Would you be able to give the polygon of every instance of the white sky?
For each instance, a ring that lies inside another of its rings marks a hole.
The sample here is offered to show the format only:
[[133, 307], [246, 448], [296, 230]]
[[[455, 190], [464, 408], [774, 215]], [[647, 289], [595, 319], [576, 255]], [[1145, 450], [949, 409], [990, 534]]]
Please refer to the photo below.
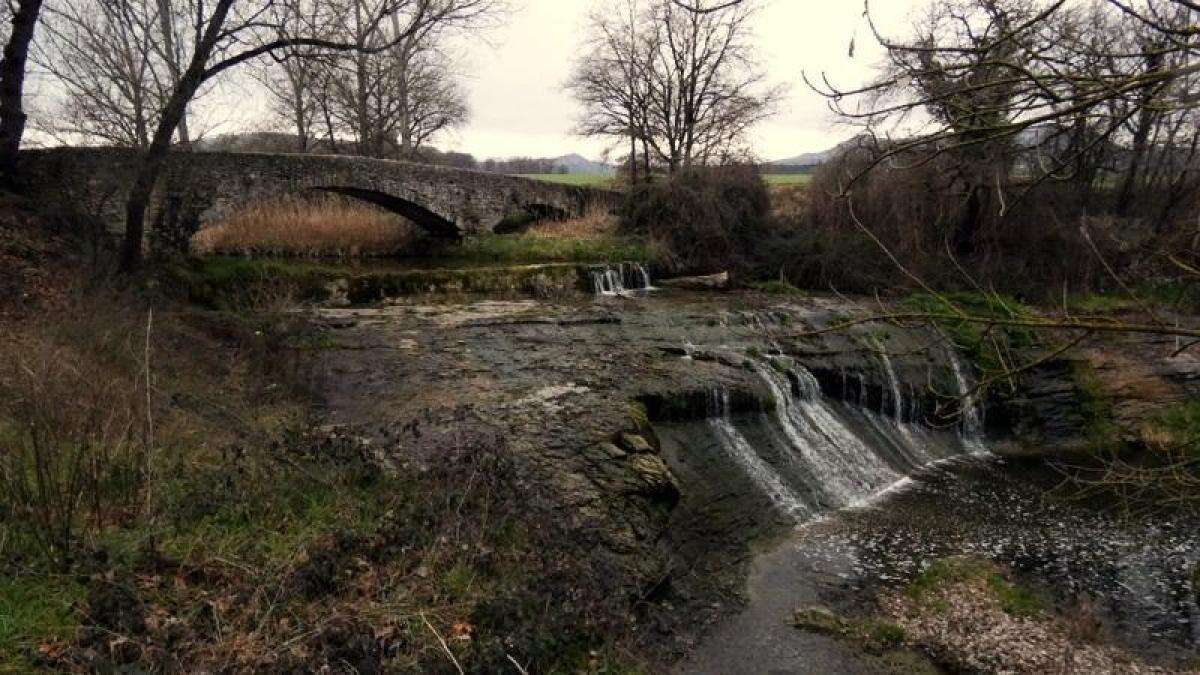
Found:
[[[478, 40], [466, 50], [465, 62], [473, 116], [470, 125], [458, 133], [438, 140], [438, 146], [473, 153], [478, 157], [522, 155], [556, 156], [575, 151], [596, 159], [604, 149], [604, 143], [576, 137], [571, 132], [580, 111], [563, 85], [568, 80], [588, 8], [600, 0], [513, 0], [514, 9], [506, 25], [490, 34], [491, 46]], [[770, 80], [791, 86], [775, 117], [759, 126], [752, 139], [754, 151], [764, 159], [777, 159], [826, 149], [852, 134], [834, 125], [823, 100], [803, 85], [801, 71], [817, 74], [825, 70], [836, 83], [857, 84], [867, 78], [882, 55], [862, 18], [863, 0], [768, 0], [755, 22], [755, 40]], [[873, 0], [871, 10], [877, 24], [885, 31], [902, 33], [911, 12], [921, 0]], [[849, 43], [857, 29], [858, 45], [854, 59], [848, 57]]]
[[[478, 158], [519, 156], [550, 157], [576, 152], [597, 160], [605, 148], [603, 141], [581, 138], [572, 133], [580, 110], [565, 88], [574, 61], [588, 10], [604, 0], [509, 0], [513, 9], [504, 25], [483, 35], [468, 36], [459, 47], [472, 113], [471, 123], [457, 132], [434, 139], [433, 145], [442, 149], [469, 152]], [[822, 99], [803, 84], [801, 72], [817, 75], [825, 71], [838, 85], [853, 86], [867, 79], [882, 55], [863, 19], [863, 0], [763, 0], [763, 8], [754, 20], [754, 38], [770, 82], [790, 86], [775, 116], [757, 127], [751, 137], [752, 148], [763, 160], [779, 159], [827, 149], [853, 133], [836, 125]], [[192, 113], [198, 124], [215, 133], [268, 129], [265, 98], [244, 69], [238, 77], [224, 83]], [[877, 25], [888, 34], [904, 34], [911, 12], [929, 0], [872, 0], [871, 11]], [[34, 74], [29, 91], [34, 110], [51, 100], [52, 84]], [[857, 49], [853, 59], [848, 54], [850, 39], [857, 34]]]

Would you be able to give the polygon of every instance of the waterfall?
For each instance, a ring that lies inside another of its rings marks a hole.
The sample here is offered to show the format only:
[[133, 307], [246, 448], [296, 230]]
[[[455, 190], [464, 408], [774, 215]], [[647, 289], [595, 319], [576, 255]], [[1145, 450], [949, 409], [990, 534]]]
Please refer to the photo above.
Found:
[[728, 390], [721, 389], [712, 392], [710, 399], [710, 415], [708, 422], [722, 448], [755, 484], [771, 501], [775, 506], [788, 515], [798, 518], [808, 514], [810, 510], [793, 490], [789, 488], [780, 473], [764, 460], [734, 425], [730, 413]]
[[637, 290], [644, 291], [653, 290], [649, 273], [642, 264], [635, 262], [629, 262], [621, 265], [626, 287], [632, 290]]
[[593, 290], [596, 295], [605, 296], [627, 296], [634, 292], [643, 292], [653, 290], [649, 273], [639, 262], [622, 263], [617, 266], [606, 266], [602, 269], [592, 269], [591, 274]]
[[893, 415], [898, 422], [904, 422], [904, 400], [900, 392], [900, 387], [898, 378], [889, 355], [886, 350], [877, 338], [873, 338], [872, 341], [876, 347], [877, 353], [883, 366], [884, 371], [887, 376], [890, 388], [893, 406]]
[[986, 454], [987, 450], [983, 442], [983, 428], [982, 417], [976, 396], [966, 378], [955, 348], [951, 345], [947, 345], [948, 361], [952, 372], [955, 378], [962, 409], [960, 431], [965, 443], [973, 454]]
[[838, 507], [851, 504], [896, 481], [901, 477], [885, 460], [847, 426], [828, 406], [813, 375], [801, 366], [793, 370], [802, 397], [793, 397], [788, 380], [771, 365], [755, 364], [756, 370], [775, 398], [775, 417], [796, 456], [818, 483], [815, 488], [829, 497], [830, 506]]
[[[907, 423], [905, 400], [901, 392], [901, 384], [889, 354], [877, 338], [871, 338], [874, 344], [888, 382], [892, 403], [892, 414], [890, 419], [883, 418], [884, 412], [881, 408], [879, 416], [867, 413], [868, 421], [884, 436], [899, 439], [900, 449], [910, 463], [918, 466], [931, 461], [922, 441], [911, 426]], [[913, 401], [914, 411], [916, 407], [910, 384], [910, 397]], [[915, 414], [912, 419], [916, 419]]]
[[621, 274], [618, 271], [611, 268], [606, 268], [603, 270], [595, 270], [591, 272], [594, 292], [598, 295], [607, 296], [625, 295], [626, 291]]
[[[857, 389], [851, 380], [848, 394], [852, 400], [856, 388], [859, 402], [827, 398], [813, 372], [785, 357], [771, 357], [753, 362], [753, 369], [774, 400], [771, 411], [738, 417], [735, 425], [731, 411], [729, 390], [722, 388], [710, 392], [704, 434], [720, 451], [715, 466], [723, 466], [750, 481], [753, 495], [770, 500], [775, 509], [798, 520], [812, 517], [824, 510], [869, 504], [879, 495], [903, 485], [907, 474], [951, 457], [982, 451], [983, 443], [965, 430], [978, 428], [965, 422], [962, 434], [949, 434], [906, 421], [920, 412], [910, 387], [906, 393], [890, 358], [882, 349], [878, 350], [882, 371], [887, 377], [881, 403], [868, 409], [861, 405], [869, 401], [865, 379], [860, 372], [842, 374], [845, 379], [859, 378]], [[713, 473], [713, 481], [728, 480], [729, 474]]]

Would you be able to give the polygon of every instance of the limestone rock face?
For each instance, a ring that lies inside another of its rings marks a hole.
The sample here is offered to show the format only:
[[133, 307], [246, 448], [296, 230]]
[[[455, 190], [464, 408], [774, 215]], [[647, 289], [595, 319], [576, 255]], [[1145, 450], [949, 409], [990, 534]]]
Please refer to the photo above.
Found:
[[679, 486], [675, 478], [660, 456], [648, 454], [639, 454], [631, 457], [628, 462], [628, 467], [636, 476], [639, 481], [638, 493], [673, 504], [678, 501], [680, 494]]
[[999, 388], [988, 403], [988, 424], [1000, 441], [991, 449], [1001, 454], [1022, 456], [1090, 452], [1099, 441], [1138, 446], [1164, 410], [1200, 395], [1200, 357], [1186, 352], [1179, 354], [1173, 341], [1153, 336], [1130, 336], [1097, 341], [1089, 348], [1077, 350], [1041, 364], [1023, 374], [1015, 391]]
[[654, 452], [654, 449], [644, 436], [630, 433], [623, 433], [621, 436], [621, 444], [628, 452], [636, 454], [645, 454]]

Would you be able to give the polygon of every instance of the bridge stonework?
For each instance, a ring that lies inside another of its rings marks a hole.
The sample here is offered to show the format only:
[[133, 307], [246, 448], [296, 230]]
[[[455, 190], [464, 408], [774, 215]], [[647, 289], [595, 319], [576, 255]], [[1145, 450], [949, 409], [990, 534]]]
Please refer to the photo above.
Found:
[[[211, 152], [172, 152], [154, 193], [147, 221], [150, 247], [159, 252], [185, 251], [192, 235], [199, 229], [212, 224], [246, 206], [287, 194], [318, 190], [340, 193], [371, 202], [405, 216], [434, 236], [452, 238], [489, 232], [508, 220], [528, 216], [580, 216], [590, 207], [611, 208], [617, 199], [611, 191], [554, 184], [506, 175], [397, 161], [345, 156]], [[30, 195], [47, 203], [60, 203], [98, 218], [115, 234], [123, 231], [125, 202], [141, 157], [137, 151], [111, 148], [55, 148], [21, 151], [19, 159], [19, 178]]]

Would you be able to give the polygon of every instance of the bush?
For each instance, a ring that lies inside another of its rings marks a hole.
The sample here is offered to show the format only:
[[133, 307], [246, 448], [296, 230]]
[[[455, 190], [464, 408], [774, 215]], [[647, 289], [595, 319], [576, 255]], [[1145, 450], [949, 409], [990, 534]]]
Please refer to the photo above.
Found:
[[86, 348], [68, 336], [63, 339], [48, 328], [0, 340], [0, 522], [10, 523], [17, 540], [26, 540], [48, 558], [62, 565], [70, 562], [76, 541], [86, 525], [101, 527], [126, 519], [138, 506], [147, 467], [151, 422], [147, 413], [142, 342], [146, 336], [136, 328], [84, 313], [70, 328], [90, 337]]
[[756, 248], [769, 236], [771, 228], [770, 196], [766, 185], [753, 167], [737, 165], [724, 167], [687, 169], [662, 182], [634, 187], [627, 192], [619, 212], [621, 231], [647, 238], [664, 248], [664, 265], [669, 272], [714, 273], [728, 270], [738, 272], [748, 269]]
[[[883, 250], [859, 226], [859, 222], [878, 238], [902, 266], [934, 287], [955, 291], [987, 286], [1034, 302], [1060, 301], [1063, 292], [1123, 292], [1106, 265], [1131, 286], [1165, 290], [1142, 294], [1146, 299], [1186, 310], [1196, 299], [1176, 290], [1188, 286], [1183, 269], [1176, 262], [1195, 261], [1200, 254], [1200, 231], [1181, 209], [1175, 221], [1161, 222], [1161, 210], [1150, 208], [1121, 217], [1112, 214], [1112, 188], [1066, 181], [1030, 184], [1014, 174], [1001, 191], [993, 188], [970, 247], [951, 256], [966, 197], [949, 159], [907, 155], [875, 167], [863, 175], [871, 156], [866, 149], [854, 149], [818, 168], [813, 176], [802, 213], [790, 208], [791, 228], [781, 228], [765, 250], [760, 275], [775, 278], [782, 272], [791, 283], [807, 288], [834, 288], [846, 292], [870, 293], [914, 287]], [[850, 202], [842, 194], [854, 177]]]

